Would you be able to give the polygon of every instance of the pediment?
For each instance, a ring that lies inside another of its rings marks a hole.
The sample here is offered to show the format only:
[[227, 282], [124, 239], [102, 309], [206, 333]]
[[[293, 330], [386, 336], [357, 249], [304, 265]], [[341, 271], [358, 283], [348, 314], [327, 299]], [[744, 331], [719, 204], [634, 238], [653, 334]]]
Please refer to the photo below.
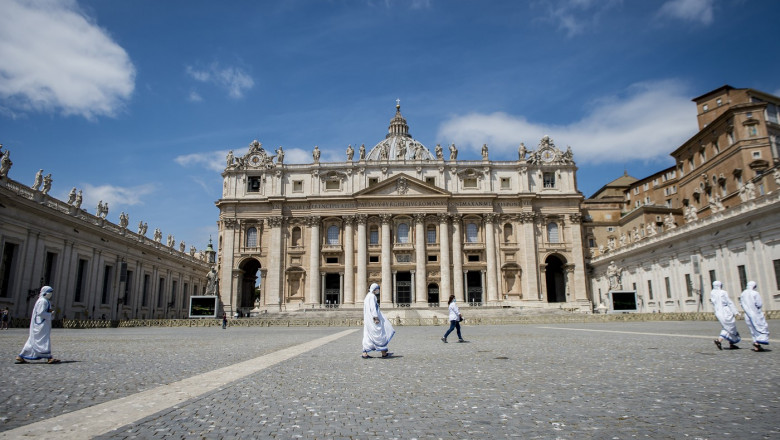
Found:
[[412, 177], [405, 174], [399, 174], [358, 192], [354, 196], [356, 197], [377, 196], [451, 196], [449, 192]]

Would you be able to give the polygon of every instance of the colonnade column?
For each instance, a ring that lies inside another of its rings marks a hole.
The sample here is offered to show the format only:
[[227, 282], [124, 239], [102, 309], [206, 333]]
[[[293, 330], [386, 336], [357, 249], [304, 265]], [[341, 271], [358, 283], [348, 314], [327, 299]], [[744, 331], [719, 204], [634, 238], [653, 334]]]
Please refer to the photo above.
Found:
[[464, 281], [465, 275], [463, 271], [463, 260], [462, 241], [461, 224], [462, 214], [454, 214], [452, 217], [453, 230], [452, 235], [453, 250], [452, 248], [453, 266], [453, 272], [455, 275], [453, 278], [453, 288], [456, 301], [464, 302], [464, 286], [466, 285]]
[[415, 289], [413, 301], [420, 305], [425, 305], [427, 302], [426, 251], [425, 229], [424, 225], [425, 221], [425, 214], [414, 214], [415, 228], [415, 235], [416, 271], [417, 275], [414, 282]]
[[353, 225], [355, 220], [355, 216], [348, 216], [344, 218], [344, 240], [345, 250], [343, 282], [343, 302], [346, 304], [353, 304], [355, 296], [354, 289], [354, 238]]
[[364, 296], [367, 292], [367, 248], [366, 229], [367, 215], [363, 214], [359, 214], [356, 216], [357, 226], [358, 242], [357, 265], [357, 279], [355, 303], [362, 303]]
[[441, 274], [439, 287], [440, 295], [439, 302], [448, 301], [451, 293], [451, 272], [452, 270], [450, 260], [450, 238], [448, 225], [449, 223], [449, 214], [445, 213], [440, 213], [438, 217], [440, 224], [439, 232], [440, 252], [440, 270]]
[[[221, 220], [222, 225], [221, 229], [221, 239], [218, 239], [217, 251], [221, 257], [221, 261], [218, 278], [219, 280], [217, 296], [218, 295], [224, 307], [231, 307], [233, 303], [234, 291], [234, 283], [232, 283], [235, 251], [235, 238], [238, 225], [236, 219], [227, 218]], [[147, 300], [151, 301], [153, 297], [153, 286], [156, 278], [151, 276]], [[152, 303], [147, 302], [147, 307]]]
[[311, 216], [307, 218], [307, 224], [309, 227], [310, 236], [309, 255], [309, 268], [308, 272], [309, 282], [309, 287], [305, 295], [305, 303], [313, 305], [319, 303], [319, 299], [315, 297], [320, 294], [320, 228], [320, 216]]
[[390, 231], [390, 225], [392, 218], [392, 214], [380, 214], [381, 224], [381, 270], [382, 276], [380, 288], [380, 293], [381, 303], [386, 304], [392, 303], [393, 295], [392, 296], [393, 282], [391, 268], [391, 249], [392, 247]]
[[571, 234], [571, 248], [574, 261], [572, 263], [574, 264], [571, 290], [572, 296], [571, 300], [576, 301], [588, 301], [587, 282], [584, 265], [583, 245], [581, 226], [581, 215], [578, 213], [569, 215]]
[[494, 223], [496, 219], [496, 214], [489, 213], [484, 215], [484, 219], [486, 240], [487, 264], [487, 272], [486, 301], [498, 301], [497, 267], [496, 256], [496, 248], [494, 227]]
[[520, 214], [521, 228], [521, 233], [523, 238], [521, 260], [521, 264], [526, 275], [523, 278], [524, 285], [523, 292], [523, 300], [541, 300], [540, 273], [536, 268], [538, 267], [538, 248], [536, 240], [534, 214], [530, 212]]
[[[267, 280], [268, 286], [266, 298], [269, 300], [269, 304], [278, 304], [281, 308], [282, 300], [282, 281], [281, 272], [283, 263], [281, 259], [282, 233], [283, 218], [282, 216], [268, 218], [268, 223], [271, 230], [271, 241], [269, 247], [269, 254], [276, 255], [279, 257], [269, 259], [269, 268]], [[233, 309], [235, 310], [239, 306], [237, 295], [233, 295], [234, 302]], [[236, 281], [235, 293], [242, 288], [240, 279]], [[240, 272], [242, 277], [243, 271]]]

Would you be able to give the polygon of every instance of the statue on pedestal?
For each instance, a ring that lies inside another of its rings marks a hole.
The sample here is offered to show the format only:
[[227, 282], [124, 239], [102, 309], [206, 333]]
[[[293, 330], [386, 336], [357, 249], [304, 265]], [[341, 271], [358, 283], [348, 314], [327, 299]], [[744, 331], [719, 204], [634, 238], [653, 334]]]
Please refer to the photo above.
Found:
[[42, 184], [43, 180], [43, 169], [40, 169], [36, 174], [34, 181], [34, 182], [31, 188], [37, 192], [40, 188]]
[[50, 191], [53, 180], [52, 181], [51, 173], [48, 173], [43, 179], [43, 186], [42, 193], [44, 194], [48, 194], [49, 190]]

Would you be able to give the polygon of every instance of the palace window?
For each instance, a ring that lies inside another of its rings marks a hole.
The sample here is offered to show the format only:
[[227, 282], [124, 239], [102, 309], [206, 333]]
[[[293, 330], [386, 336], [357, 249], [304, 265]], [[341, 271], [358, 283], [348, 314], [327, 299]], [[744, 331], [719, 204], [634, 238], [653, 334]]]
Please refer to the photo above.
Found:
[[101, 304], [107, 304], [109, 299], [109, 295], [111, 290], [112, 266], [106, 265], [104, 267], [103, 282], [101, 298]]
[[672, 298], [670, 282], [670, 278], [669, 277], [665, 277], [664, 280], [665, 281], [666, 297], [667, 299], [671, 299]]
[[172, 283], [171, 294], [171, 299], [169, 303], [169, 304], [171, 308], [175, 308], [177, 293], [177, 281], [173, 279]]
[[157, 308], [162, 308], [164, 294], [164, 290], [165, 278], [161, 277], [160, 276], [157, 292], [158, 293], [157, 300]]
[[370, 227], [369, 236], [369, 244], [374, 245], [378, 245], [379, 243], [379, 234], [378, 227], [376, 226], [372, 226]]
[[[142, 292], [142, 302], [141, 306], [143, 307], [147, 307], [148, 305], [148, 298], [150, 279], [150, 275], [148, 274], [144, 274]], [[79, 300], [75, 300], [78, 302], [80, 301], [80, 297], [79, 296]], [[81, 262], [82, 261], [87, 261], [85, 260], [80, 260], [80, 264]]]
[[477, 241], [478, 232], [478, 228], [476, 224], [474, 223], [468, 223], [466, 226], [466, 242], [469, 243], [476, 243]]
[[257, 247], [257, 230], [255, 227], [251, 227], [247, 229], [246, 242], [246, 247], [249, 248], [253, 248]]
[[5, 242], [3, 247], [2, 260], [0, 263], [0, 297], [10, 297], [9, 287], [10, 289], [11, 280], [14, 270], [17, 245], [13, 243]]
[[471, 254], [473, 255], [468, 255], [467, 258], [468, 262], [479, 262], [480, 260], [480, 255], [478, 254]]
[[544, 188], [555, 188], [555, 174], [551, 172], [546, 172], [544, 173], [543, 174], [543, 184]]
[[368, 186], [370, 187], [378, 183], [378, 178], [372, 177], [368, 179]]
[[297, 181], [293, 181], [293, 191], [294, 193], [298, 193], [303, 192], [303, 181], [299, 180], [295, 180]]
[[717, 279], [715, 270], [709, 270], [710, 285], [712, 285]]
[[369, 258], [369, 263], [379, 263], [380, 259], [378, 255], [370, 255]]
[[427, 255], [427, 261], [430, 262], [437, 262], [438, 260], [438, 256], [434, 254], [432, 255]]
[[435, 226], [431, 225], [430, 224], [427, 228], [427, 243], [430, 244], [435, 244], [436, 242], [436, 230]]
[[510, 183], [511, 185], [510, 178], [506, 177], [502, 177], [500, 180], [501, 189], [507, 190], [510, 189]]
[[409, 243], [409, 225], [406, 223], [401, 223], [398, 225], [397, 232], [397, 242], [400, 243]]
[[426, 183], [432, 186], [435, 186], [435, 177], [426, 177], [425, 180]]
[[327, 244], [330, 245], [338, 245], [339, 243], [339, 231], [340, 233], [339, 227], [335, 225], [332, 225], [328, 227], [327, 232]]
[[747, 285], [747, 280], [746, 269], [744, 265], [738, 265], [737, 268], [740, 281], [740, 285], [742, 290], [746, 289]]
[[547, 228], [548, 242], [553, 243], [558, 243], [559, 241], [559, 237], [558, 226], [556, 223], [552, 222], [547, 224]]
[[693, 285], [690, 274], [685, 274], [685, 278], [687, 297], [690, 297], [689, 298], [693, 297]]
[[513, 233], [513, 229], [512, 225], [507, 223], [506, 225], [505, 223], [503, 230], [504, 238], [504, 242], [507, 243], [511, 242]]
[[475, 178], [464, 178], [463, 181], [463, 187], [466, 188], [477, 188], [477, 179]]
[[651, 280], [647, 280], [648, 290], [648, 294], [649, 300], [653, 300], [653, 293], [652, 286], [652, 282]]
[[46, 252], [46, 258], [44, 268], [44, 285], [51, 285], [54, 279], [56, 262], [57, 258], [57, 254], [52, 252]]
[[326, 185], [325, 189], [328, 190], [339, 190], [340, 188], [340, 183], [342, 183], [338, 180], [328, 180], [327, 182], [326, 180]]

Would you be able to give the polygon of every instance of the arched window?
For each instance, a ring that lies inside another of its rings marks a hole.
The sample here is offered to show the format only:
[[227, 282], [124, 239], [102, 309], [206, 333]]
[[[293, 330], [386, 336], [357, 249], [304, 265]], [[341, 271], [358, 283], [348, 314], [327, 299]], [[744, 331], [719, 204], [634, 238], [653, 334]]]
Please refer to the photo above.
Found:
[[558, 243], [559, 241], [558, 225], [556, 223], [552, 222], [547, 225], [547, 229], [548, 241], [550, 243]]
[[427, 243], [431, 244], [435, 244], [436, 242], [436, 227], [433, 225], [429, 225], [427, 228]]
[[466, 226], [466, 242], [469, 243], [475, 243], [477, 242], [478, 234], [478, 228], [476, 224], [474, 223], [468, 223]]
[[369, 232], [369, 244], [374, 245], [378, 245], [379, 243], [379, 234], [378, 227], [376, 226], [371, 226]]
[[327, 244], [330, 245], [335, 245], [339, 244], [339, 227], [335, 225], [331, 225], [333, 226], [328, 227], [327, 234]]
[[257, 230], [255, 227], [251, 227], [247, 229], [246, 236], [246, 247], [250, 248], [254, 248], [257, 247]]
[[504, 225], [504, 241], [507, 243], [511, 242], [513, 233], [513, 230], [512, 225], [508, 223]]
[[397, 234], [397, 242], [400, 243], [408, 243], [409, 241], [409, 225], [406, 223], [401, 223], [398, 225]]
[[300, 227], [295, 226], [297, 227], [293, 227], [291, 241], [292, 239], [292, 246], [296, 247], [301, 245], [300, 244], [301, 236], [301, 231]]

